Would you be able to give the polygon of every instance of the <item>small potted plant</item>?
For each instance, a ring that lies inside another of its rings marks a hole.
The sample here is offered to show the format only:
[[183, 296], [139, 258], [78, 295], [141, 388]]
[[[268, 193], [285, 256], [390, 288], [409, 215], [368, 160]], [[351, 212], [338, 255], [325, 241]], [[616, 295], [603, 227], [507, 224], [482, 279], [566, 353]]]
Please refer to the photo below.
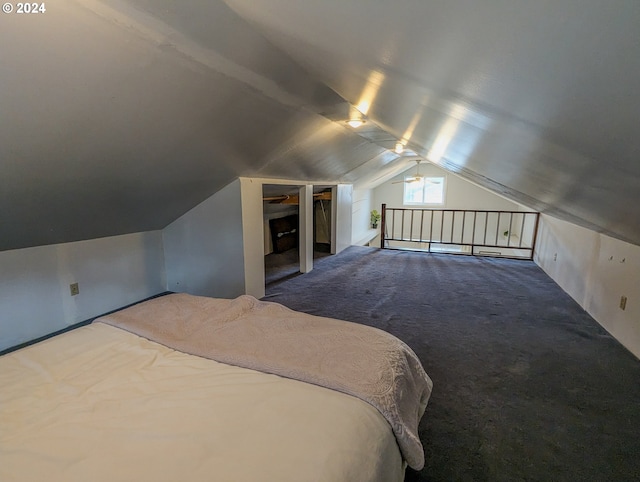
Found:
[[380, 213], [376, 210], [375, 209], [371, 211], [371, 224], [373, 229], [376, 229], [381, 218], [381, 217]]

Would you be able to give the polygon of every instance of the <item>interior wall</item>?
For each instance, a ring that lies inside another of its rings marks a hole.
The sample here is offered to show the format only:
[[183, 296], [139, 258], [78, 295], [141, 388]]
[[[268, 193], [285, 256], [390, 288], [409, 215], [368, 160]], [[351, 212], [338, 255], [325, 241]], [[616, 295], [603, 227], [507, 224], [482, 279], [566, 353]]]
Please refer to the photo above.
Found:
[[[521, 210], [521, 206], [457, 176], [433, 164], [422, 162], [420, 166], [420, 173], [426, 176], [446, 177], [445, 205], [437, 207], [437, 209], [462, 209], [485, 210], [499, 210], [512, 211]], [[373, 189], [373, 204], [371, 208], [381, 211], [381, 204], [386, 203], [388, 207], [399, 208], [403, 207], [404, 184], [398, 181], [403, 181], [405, 176], [416, 173], [416, 166]]]
[[[247, 178], [240, 178], [230, 184], [162, 230], [165, 256], [167, 290], [215, 297], [232, 298], [245, 293], [260, 298], [264, 295], [264, 246], [262, 184], [301, 184], [282, 180]], [[351, 219], [352, 185], [340, 185], [334, 188], [335, 208], [337, 238], [335, 245], [338, 253], [351, 244]], [[309, 208], [309, 224], [312, 218], [312, 203]], [[306, 227], [312, 236], [312, 225]], [[312, 195], [312, 185], [307, 188]]]
[[[161, 231], [152, 231], [76, 242], [5, 251], [0, 253], [0, 350], [26, 342], [65, 328], [74, 324], [165, 291], [165, 272]], [[71, 297], [69, 284], [79, 282], [79, 294]]]
[[[245, 265], [243, 239], [243, 219], [240, 180], [235, 180], [166, 227], [162, 232], [164, 246], [167, 286], [167, 290], [205, 296], [225, 298], [233, 298], [245, 293]], [[261, 248], [262, 235], [260, 231], [258, 239]]]
[[[452, 209], [502, 211], [531, 211], [531, 210], [464, 179], [433, 164], [422, 162], [420, 166], [420, 173], [429, 177], [445, 177], [445, 203], [441, 206], [433, 206], [434, 209]], [[371, 209], [376, 209], [381, 212], [382, 203], [391, 208], [418, 208], [421, 206], [403, 205], [404, 189], [403, 181], [406, 175], [412, 175], [416, 173], [416, 165], [377, 187], [372, 190]], [[500, 216], [500, 224], [506, 223], [502, 226], [496, 226], [495, 222], [497, 218], [490, 218], [488, 232], [504, 232], [509, 227], [509, 216]], [[378, 232], [372, 242], [378, 247], [380, 240]], [[506, 242], [506, 238], [498, 238], [498, 244]], [[529, 239], [525, 235], [522, 239]]]
[[262, 242], [264, 238], [263, 227], [263, 191], [262, 182], [248, 178], [240, 178], [241, 198], [243, 247], [244, 265], [244, 293], [261, 299], [265, 294], [265, 284], [264, 247]]
[[364, 245], [376, 236], [376, 231], [371, 228], [370, 214], [373, 209], [380, 211], [380, 208], [374, 206], [373, 195], [373, 189], [353, 189], [352, 217], [352, 244], [357, 245]]
[[332, 232], [332, 254], [337, 254], [351, 245], [352, 231], [352, 215], [353, 193], [353, 185], [349, 184], [341, 184], [332, 188], [332, 197], [335, 201], [332, 204], [332, 216], [336, 221], [335, 228]]
[[300, 187], [299, 192], [299, 205], [300, 209], [299, 214], [299, 248], [300, 273], [307, 273], [313, 270], [313, 253], [314, 249], [313, 240], [313, 185], [305, 185]]
[[[612, 335], [640, 359], [640, 300], [638, 296], [640, 281], [640, 246], [633, 245], [546, 215], [541, 215], [535, 258], [536, 263]], [[620, 308], [621, 296], [627, 296], [625, 311]]]

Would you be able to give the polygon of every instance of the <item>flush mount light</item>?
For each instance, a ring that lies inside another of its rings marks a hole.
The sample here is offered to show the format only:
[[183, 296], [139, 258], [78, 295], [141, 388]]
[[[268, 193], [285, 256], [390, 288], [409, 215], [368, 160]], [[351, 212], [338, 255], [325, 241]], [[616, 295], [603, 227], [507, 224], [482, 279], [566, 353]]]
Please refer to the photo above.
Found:
[[401, 142], [397, 142], [395, 146], [395, 152], [398, 154], [402, 154], [404, 151], [404, 144]]
[[353, 118], [348, 120], [347, 123], [350, 127], [355, 128], [357, 128], [364, 124], [366, 122], [363, 118], [359, 117], [361, 118]]

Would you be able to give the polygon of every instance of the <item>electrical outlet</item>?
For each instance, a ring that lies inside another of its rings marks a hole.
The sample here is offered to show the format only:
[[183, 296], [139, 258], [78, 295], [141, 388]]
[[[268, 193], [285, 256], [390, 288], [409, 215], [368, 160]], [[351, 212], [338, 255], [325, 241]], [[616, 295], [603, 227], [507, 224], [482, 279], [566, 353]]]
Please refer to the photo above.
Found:
[[554, 253], [554, 255], [553, 260], [556, 261], [557, 261], [557, 253]]
[[620, 302], [619, 306], [621, 310], [625, 310], [626, 309], [627, 297], [625, 296], [621, 296], [620, 301]]
[[70, 284], [70, 292], [71, 296], [74, 296], [79, 294], [79, 285], [77, 282], [75, 283]]

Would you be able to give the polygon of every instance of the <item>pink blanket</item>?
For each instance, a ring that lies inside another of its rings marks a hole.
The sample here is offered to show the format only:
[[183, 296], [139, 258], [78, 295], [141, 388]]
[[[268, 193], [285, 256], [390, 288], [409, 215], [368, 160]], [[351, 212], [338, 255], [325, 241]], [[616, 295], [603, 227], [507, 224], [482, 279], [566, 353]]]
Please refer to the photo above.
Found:
[[200, 297], [183, 294], [173, 294], [145, 302], [96, 320], [128, 331], [179, 351], [234, 365], [295, 379], [333, 389], [359, 398], [374, 406], [390, 423], [404, 458], [410, 467], [418, 470], [424, 466], [424, 451], [418, 436], [418, 424], [427, 404], [433, 385], [415, 354], [406, 344], [384, 331], [358, 324], [296, 312], [276, 303], [262, 302], [245, 295], [233, 300]]

